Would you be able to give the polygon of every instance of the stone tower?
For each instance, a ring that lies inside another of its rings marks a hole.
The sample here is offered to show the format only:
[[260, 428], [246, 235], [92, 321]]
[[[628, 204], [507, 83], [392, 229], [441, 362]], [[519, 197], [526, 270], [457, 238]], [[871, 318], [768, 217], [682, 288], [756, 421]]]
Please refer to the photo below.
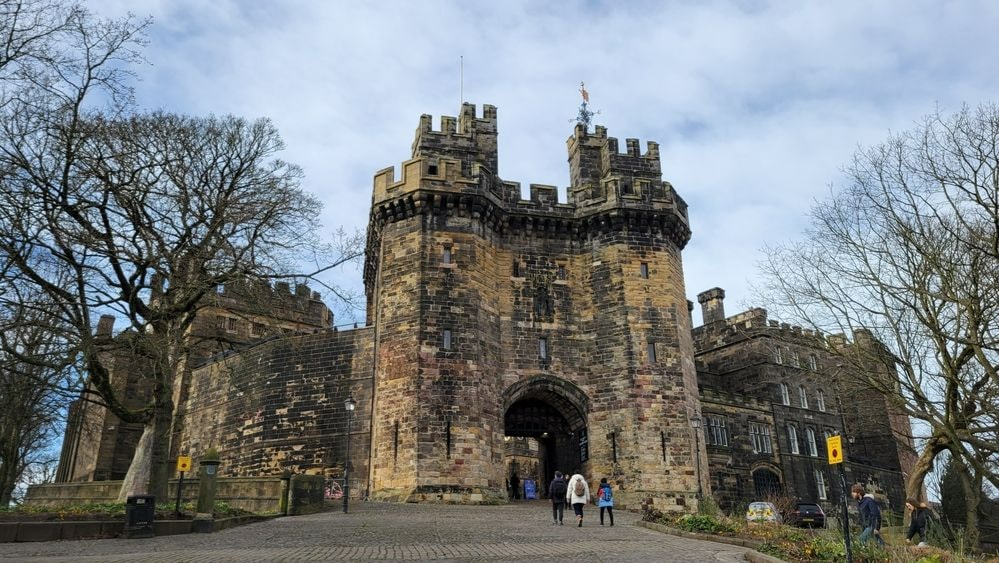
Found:
[[558, 203], [555, 187], [531, 184], [529, 200], [522, 200], [520, 185], [498, 177], [496, 108], [486, 105], [480, 118], [472, 104], [463, 104], [458, 118], [442, 117], [439, 130], [433, 130], [431, 116], [421, 116], [411, 159], [403, 163], [400, 179], [392, 167], [375, 174], [365, 267], [368, 321], [375, 327], [368, 486], [371, 498], [430, 501], [485, 502], [506, 497], [504, 455], [511, 437], [537, 439], [546, 480], [557, 469], [615, 481], [620, 501], [633, 507], [640, 502], [676, 509], [694, 506], [703, 457], [688, 419], [699, 411], [690, 322], [683, 282], [681, 252], [690, 236], [685, 203], [662, 177], [657, 143], [650, 141], [642, 154], [637, 139], [627, 139], [624, 153], [601, 126], [590, 132], [580, 124], [568, 140], [570, 179], [567, 203]]

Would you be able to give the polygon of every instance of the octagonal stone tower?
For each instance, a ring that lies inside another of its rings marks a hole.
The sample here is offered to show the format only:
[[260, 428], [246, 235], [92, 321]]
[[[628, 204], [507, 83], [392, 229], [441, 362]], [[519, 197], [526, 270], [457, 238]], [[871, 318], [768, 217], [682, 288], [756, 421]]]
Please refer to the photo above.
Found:
[[570, 178], [567, 203], [559, 203], [554, 186], [530, 185], [530, 199], [522, 200], [520, 185], [498, 177], [496, 107], [486, 105], [480, 118], [473, 104], [463, 104], [458, 118], [442, 117], [439, 131], [433, 129], [430, 115], [421, 116], [411, 159], [403, 163], [399, 179], [392, 167], [375, 174], [364, 272], [369, 323], [375, 326], [369, 490], [372, 498], [436, 502], [493, 502], [507, 498], [505, 457], [511, 437], [537, 439], [538, 461], [546, 480], [557, 470], [584, 473], [594, 485], [601, 476], [616, 482], [619, 505], [653, 504], [664, 509], [691, 509], [696, 505], [698, 457], [706, 469], [702, 442], [699, 452], [688, 418], [699, 410], [689, 315], [684, 289], [681, 251], [690, 238], [686, 204], [662, 177], [658, 145], [650, 141], [642, 154], [637, 139], [627, 139], [624, 153], [600, 125], [592, 132], [578, 124], [568, 142]]

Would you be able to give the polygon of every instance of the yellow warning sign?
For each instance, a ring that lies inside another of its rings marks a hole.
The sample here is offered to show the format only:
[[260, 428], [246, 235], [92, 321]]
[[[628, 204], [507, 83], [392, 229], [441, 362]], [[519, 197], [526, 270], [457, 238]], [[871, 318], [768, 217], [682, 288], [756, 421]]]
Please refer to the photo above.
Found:
[[827, 438], [827, 448], [829, 464], [838, 464], [843, 462], [843, 453], [841, 436], [837, 435], [835, 436], [831, 436]]
[[188, 456], [178, 456], [177, 461], [177, 470], [183, 472], [189, 471], [191, 467], [192, 459]]

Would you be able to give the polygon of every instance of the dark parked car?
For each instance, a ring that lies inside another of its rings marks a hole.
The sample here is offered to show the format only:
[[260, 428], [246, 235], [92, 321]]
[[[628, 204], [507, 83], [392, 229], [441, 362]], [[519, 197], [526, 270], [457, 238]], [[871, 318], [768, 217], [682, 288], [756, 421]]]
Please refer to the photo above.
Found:
[[798, 502], [786, 521], [792, 525], [800, 527], [825, 527], [826, 519], [823, 509], [817, 503]]

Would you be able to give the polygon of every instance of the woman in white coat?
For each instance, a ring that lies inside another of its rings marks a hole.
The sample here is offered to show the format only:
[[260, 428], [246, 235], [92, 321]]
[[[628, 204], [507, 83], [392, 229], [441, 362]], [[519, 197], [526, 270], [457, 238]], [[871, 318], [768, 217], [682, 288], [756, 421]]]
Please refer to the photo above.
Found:
[[566, 496], [567, 501], [572, 507], [577, 519], [577, 526], [581, 528], [583, 517], [583, 507], [590, 502], [590, 494], [588, 485], [585, 479], [582, 475], [577, 473], [572, 475], [569, 481]]

